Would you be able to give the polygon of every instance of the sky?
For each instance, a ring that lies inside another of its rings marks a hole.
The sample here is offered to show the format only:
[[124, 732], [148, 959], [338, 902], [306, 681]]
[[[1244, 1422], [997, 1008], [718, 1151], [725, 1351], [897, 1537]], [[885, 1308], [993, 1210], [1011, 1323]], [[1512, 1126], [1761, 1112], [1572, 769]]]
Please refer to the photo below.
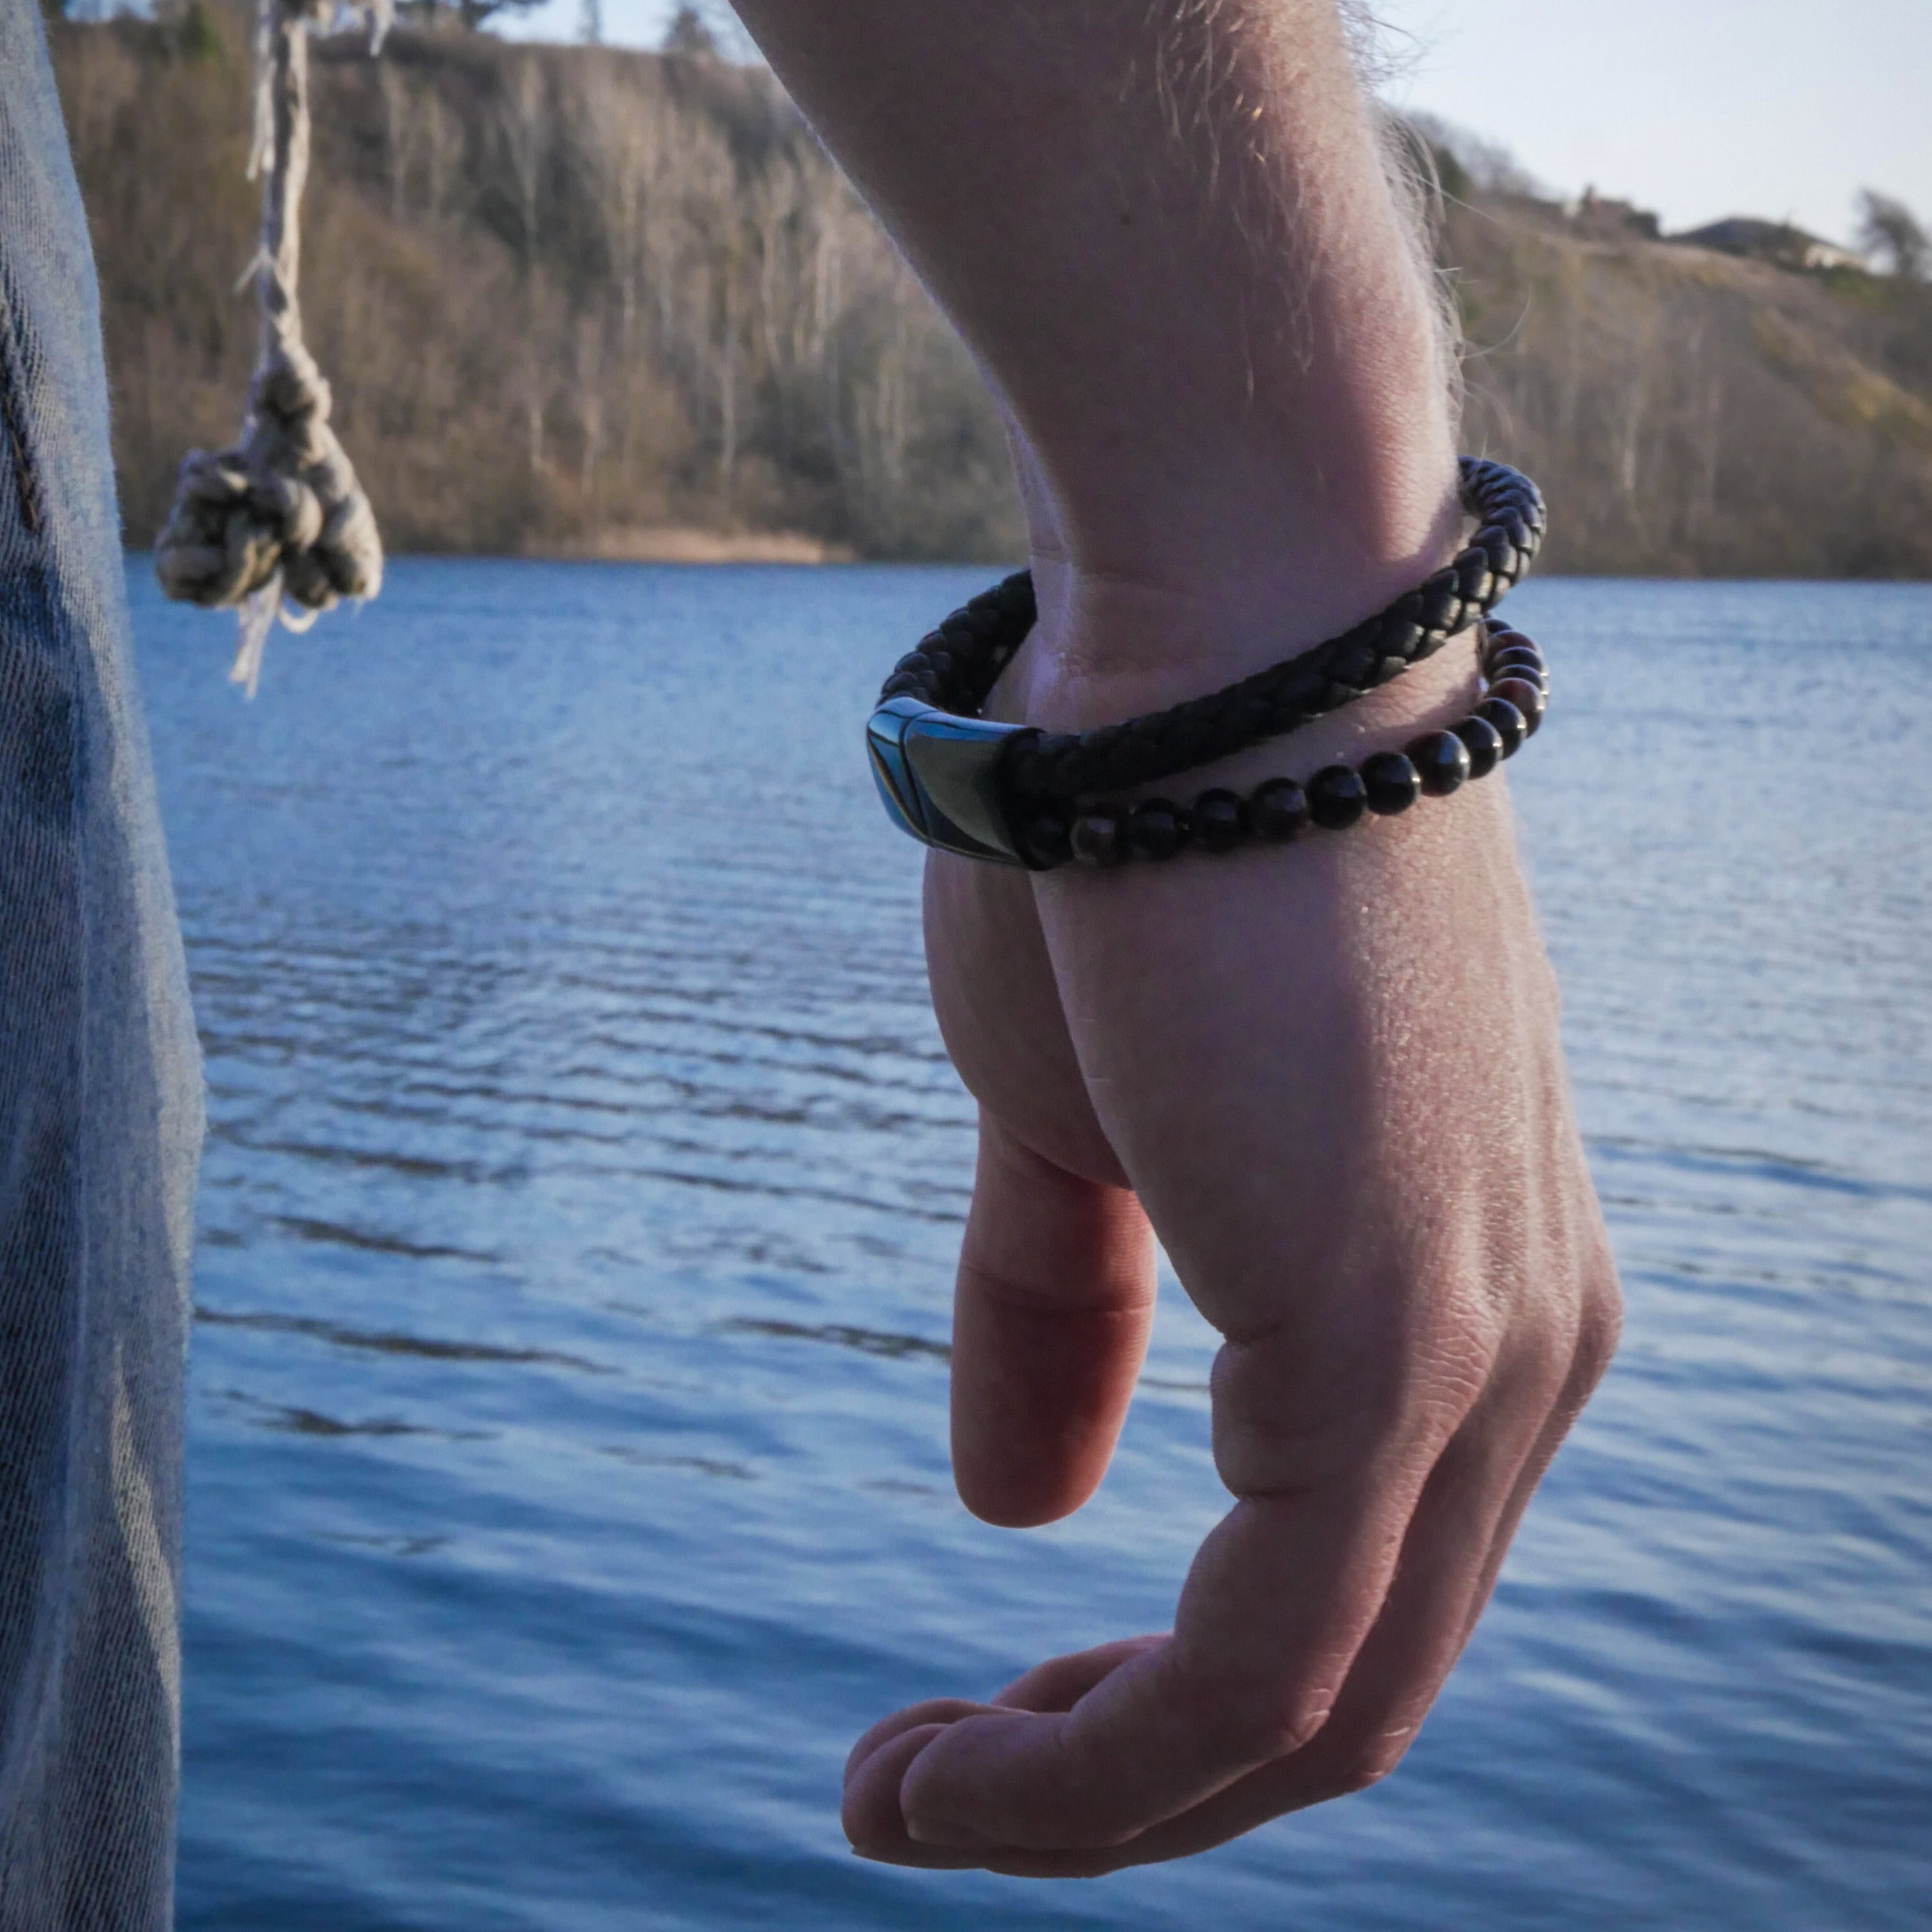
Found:
[[[1387, 90], [1396, 104], [1432, 111], [1504, 146], [1555, 194], [1574, 196], [1588, 185], [1658, 212], [1667, 231], [1742, 212], [1786, 220], [1837, 241], [1851, 238], [1856, 191], [1870, 186], [1903, 199], [1932, 225], [1932, 0], [1369, 0], [1399, 70]], [[605, 40], [617, 44], [655, 45], [672, 10], [671, 0], [602, 0]], [[562, 40], [578, 36], [584, 0], [548, 0], [517, 32]]]

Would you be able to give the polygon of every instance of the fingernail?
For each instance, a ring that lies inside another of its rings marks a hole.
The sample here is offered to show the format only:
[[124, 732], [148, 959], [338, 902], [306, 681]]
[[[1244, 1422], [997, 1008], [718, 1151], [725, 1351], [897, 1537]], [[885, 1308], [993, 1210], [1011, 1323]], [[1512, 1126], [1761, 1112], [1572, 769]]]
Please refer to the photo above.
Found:
[[904, 1820], [907, 1836], [914, 1842], [937, 1847], [965, 1850], [990, 1847], [994, 1841], [965, 1827], [947, 1821], [923, 1818], [916, 1820], [909, 1816]]

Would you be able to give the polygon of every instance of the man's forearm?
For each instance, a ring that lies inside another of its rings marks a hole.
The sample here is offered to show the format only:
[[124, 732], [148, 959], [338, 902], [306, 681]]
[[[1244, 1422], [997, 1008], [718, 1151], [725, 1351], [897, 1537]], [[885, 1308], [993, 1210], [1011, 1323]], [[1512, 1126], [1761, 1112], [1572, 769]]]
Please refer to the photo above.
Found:
[[[778, 71], [972, 346], [1037, 462], [1033, 518], [1036, 564], [1057, 547], [1082, 586], [1123, 582], [1217, 610], [1216, 676], [1236, 675], [1362, 615], [1438, 562], [1454, 524], [1451, 415], [1432, 296], [1384, 164], [1334, 0], [1179, 0], [1173, 5], [978, 0], [909, 8], [889, 0], [746, 0], [738, 10]], [[1130, 621], [1093, 648], [1133, 651]]]

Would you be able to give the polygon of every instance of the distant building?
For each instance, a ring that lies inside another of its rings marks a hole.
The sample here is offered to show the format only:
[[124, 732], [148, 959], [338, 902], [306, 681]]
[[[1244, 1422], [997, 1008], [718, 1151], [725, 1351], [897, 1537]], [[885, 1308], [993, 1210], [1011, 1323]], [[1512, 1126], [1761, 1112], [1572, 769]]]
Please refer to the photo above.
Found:
[[1702, 247], [1737, 256], [1759, 260], [1792, 270], [1815, 271], [1838, 268], [1864, 269], [1867, 266], [1862, 256], [1790, 225], [1748, 217], [1732, 217], [1666, 238], [1675, 243]]

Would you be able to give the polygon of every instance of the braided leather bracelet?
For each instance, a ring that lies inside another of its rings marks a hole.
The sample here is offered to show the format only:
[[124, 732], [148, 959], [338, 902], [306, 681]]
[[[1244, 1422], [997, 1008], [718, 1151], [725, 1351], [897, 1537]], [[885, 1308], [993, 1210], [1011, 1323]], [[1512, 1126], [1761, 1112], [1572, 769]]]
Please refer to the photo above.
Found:
[[1486, 620], [1480, 662], [1485, 693], [1471, 713], [1451, 728], [1422, 734], [1398, 752], [1375, 752], [1357, 766], [1330, 764], [1302, 783], [1284, 777], [1265, 780], [1244, 796], [1223, 788], [1203, 791], [1187, 808], [1163, 798], [1149, 798], [1131, 807], [1092, 803], [1069, 817], [1042, 814], [1029, 830], [1029, 862], [1041, 870], [1072, 861], [1106, 868], [1133, 859], [1165, 860], [1189, 848], [1220, 854], [1249, 842], [1286, 844], [1310, 828], [1346, 830], [1370, 814], [1393, 815], [1406, 810], [1425, 794], [1442, 796], [1492, 771], [1538, 730], [1546, 710], [1550, 681], [1541, 652], [1527, 636], [1498, 620]]
[[895, 823], [926, 843], [966, 856], [1040, 868], [1063, 862], [1060, 839], [1081, 800], [1166, 778], [1290, 732], [1400, 675], [1488, 610], [1530, 568], [1546, 527], [1542, 498], [1528, 478], [1499, 463], [1465, 457], [1458, 466], [1462, 500], [1480, 526], [1472, 542], [1448, 565], [1381, 613], [1286, 661], [1217, 692], [1158, 713], [1073, 734], [983, 720], [979, 709], [1036, 619], [1030, 573], [1016, 573], [954, 613], [894, 668], [868, 726], [868, 751], [881, 795]]

